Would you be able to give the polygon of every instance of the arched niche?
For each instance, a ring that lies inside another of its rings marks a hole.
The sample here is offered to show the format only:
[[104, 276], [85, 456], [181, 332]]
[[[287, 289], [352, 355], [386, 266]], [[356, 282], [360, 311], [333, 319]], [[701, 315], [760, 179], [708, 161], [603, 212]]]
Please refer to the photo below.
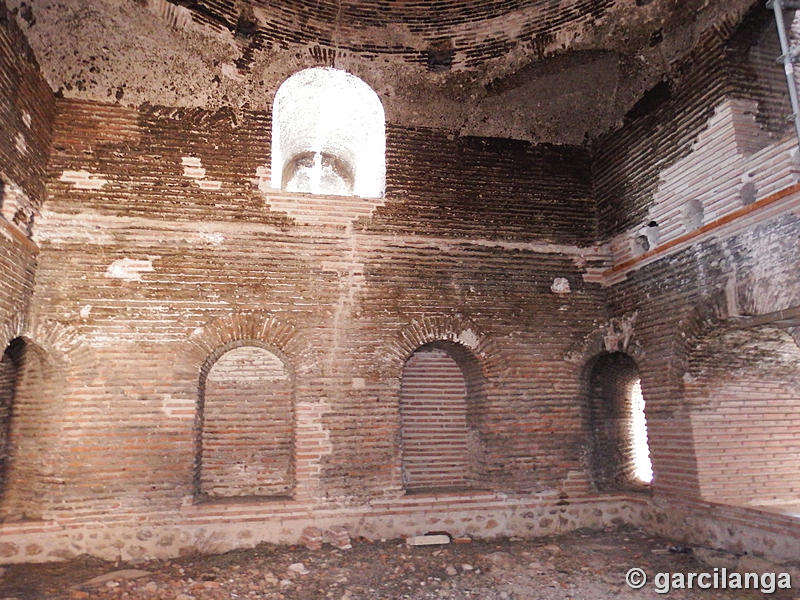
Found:
[[294, 483], [294, 419], [293, 376], [283, 360], [270, 350], [256, 343], [242, 342], [210, 358], [201, 373], [195, 483], [198, 496], [208, 499], [238, 497], [285, 497], [291, 494]]
[[480, 486], [483, 454], [480, 427], [483, 402], [483, 376], [478, 362], [468, 349], [454, 342], [440, 341], [419, 346], [406, 360], [402, 374], [400, 396], [400, 413], [402, 472], [404, 489], [408, 492], [418, 492], [447, 489], [473, 489]]
[[585, 371], [588, 415], [591, 444], [589, 463], [595, 485], [602, 490], [650, 484], [653, 478], [646, 424], [645, 407], [638, 366], [632, 357], [623, 352], [604, 352], [590, 361]]
[[10, 341], [0, 360], [0, 470], [0, 504], [3, 518], [10, 520], [29, 520], [41, 518], [46, 495], [47, 468], [50, 454], [57, 441], [53, 436], [51, 406], [56, 399], [56, 391], [63, 383], [53, 378], [53, 367], [46, 352], [36, 344], [23, 337], [18, 337]]
[[800, 348], [788, 332], [773, 326], [745, 328], [721, 324], [695, 340], [688, 355], [688, 369], [683, 379], [685, 397], [689, 411], [700, 495], [705, 500], [742, 506], [790, 507], [795, 514], [798, 506], [797, 491], [800, 487], [800, 377]]
[[271, 180], [272, 187], [289, 191], [319, 194], [353, 195], [369, 198], [383, 197], [385, 187], [385, 119], [382, 103], [371, 87], [357, 77], [344, 71], [330, 68], [318, 67], [299, 71], [284, 81], [276, 93], [273, 105]]

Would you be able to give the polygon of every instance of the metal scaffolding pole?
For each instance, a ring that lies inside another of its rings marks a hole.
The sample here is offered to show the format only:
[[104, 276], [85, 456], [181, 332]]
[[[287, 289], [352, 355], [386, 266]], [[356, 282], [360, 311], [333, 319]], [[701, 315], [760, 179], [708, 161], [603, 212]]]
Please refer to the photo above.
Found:
[[768, 0], [767, 7], [773, 9], [777, 26], [781, 47], [782, 54], [778, 61], [783, 62], [788, 87], [793, 119], [797, 136], [800, 144], [800, 102], [794, 75], [794, 63], [800, 54], [800, 48], [791, 48], [786, 31], [783, 10], [800, 9], [800, 0]]

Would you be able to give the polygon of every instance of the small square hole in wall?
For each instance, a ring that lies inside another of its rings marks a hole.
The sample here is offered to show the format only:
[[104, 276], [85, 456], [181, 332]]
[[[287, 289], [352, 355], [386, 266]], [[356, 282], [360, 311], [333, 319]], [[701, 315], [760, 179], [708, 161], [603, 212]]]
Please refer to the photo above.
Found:
[[429, 71], [434, 72], [440, 72], [449, 71], [452, 67], [455, 51], [450, 40], [443, 40], [431, 46], [427, 51], [427, 66]]
[[650, 221], [644, 230], [644, 235], [647, 237], [650, 248], [655, 248], [659, 245], [660, 241], [660, 233], [659, 224], [655, 221]]
[[646, 226], [639, 230], [639, 233], [631, 240], [631, 249], [634, 256], [638, 256], [658, 246], [660, 237], [659, 228], [657, 221], [650, 221]]
[[701, 202], [697, 199], [690, 199], [685, 205], [682, 210], [682, 223], [686, 232], [692, 232], [699, 228], [703, 225], [704, 215], [704, 208]]
[[649, 241], [645, 235], [638, 235], [633, 239], [632, 244], [632, 250], [634, 255], [638, 256], [646, 252], [650, 249]]
[[740, 189], [739, 194], [742, 205], [747, 206], [755, 202], [757, 197], [757, 188], [752, 178], [746, 178]]

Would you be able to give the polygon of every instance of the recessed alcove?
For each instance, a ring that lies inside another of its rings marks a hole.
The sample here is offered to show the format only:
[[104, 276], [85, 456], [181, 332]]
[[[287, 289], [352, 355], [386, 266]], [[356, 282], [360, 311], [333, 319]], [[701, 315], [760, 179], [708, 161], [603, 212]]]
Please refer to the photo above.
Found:
[[197, 497], [203, 501], [242, 497], [282, 498], [290, 496], [294, 483], [295, 433], [293, 395], [293, 378], [280, 358], [261, 345], [242, 343], [210, 358], [203, 371], [199, 388], [196, 475]]
[[385, 131], [383, 106], [377, 94], [363, 81], [354, 75], [338, 69], [316, 67], [297, 72], [281, 84], [275, 95], [272, 114], [272, 187], [285, 190], [318, 194], [351, 195], [371, 198], [382, 197], [385, 189]]

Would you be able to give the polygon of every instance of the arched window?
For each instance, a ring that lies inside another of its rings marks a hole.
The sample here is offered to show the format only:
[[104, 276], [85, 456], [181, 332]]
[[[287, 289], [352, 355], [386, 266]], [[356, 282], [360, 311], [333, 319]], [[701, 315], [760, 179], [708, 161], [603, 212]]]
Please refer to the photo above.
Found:
[[383, 106], [376, 93], [365, 83], [357, 77], [341, 70], [318, 67], [303, 70], [289, 77], [278, 89], [273, 104], [273, 115], [271, 178], [272, 187], [297, 192], [368, 197], [383, 197], [385, 185], [385, 126]]
[[404, 364], [401, 385], [400, 406], [402, 469], [404, 487], [408, 492], [450, 488], [463, 489], [478, 487], [480, 478], [481, 443], [477, 424], [476, 405], [479, 401], [482, 377], [478, 363], [465, 348], [451, 342], [437, 342], [419, 347]]
[[588, 371], [588, 406], [590, 429], [592, 442], [591, 463], [593, 478], [598, 488], [605, 489], [632, 484], [650, 484], [653, 476], [648, 443], [644, 401], [638, 368], [631, 357], [621, 351], [599, 355], [590, 363]]
[[225, 352], [204, 369], [200, 384], [199, 427], [196, 483], [200, 497], [288, 496], [293, 486], [294, 434], [293, 386], [291, 375], [280, 358], [263, 347], [252, 345], [241, 345]]

